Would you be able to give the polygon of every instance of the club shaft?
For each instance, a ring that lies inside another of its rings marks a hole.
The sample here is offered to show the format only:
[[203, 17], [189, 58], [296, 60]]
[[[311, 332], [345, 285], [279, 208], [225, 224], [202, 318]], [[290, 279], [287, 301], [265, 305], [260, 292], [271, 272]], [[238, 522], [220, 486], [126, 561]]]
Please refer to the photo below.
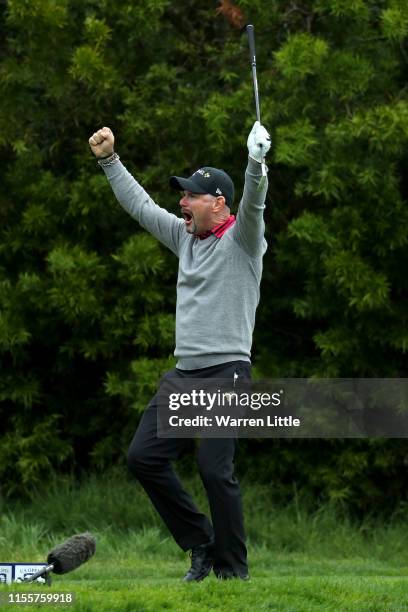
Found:
[[256, 112], [256, 116], [257, 120], [260, 124], [261, 123], [260, 112], [259, 95], [257, 77], [256, 64], [253, 64], [252, 67], [253, 84]]
[[255, 102], [256, 111], [256, 115], [257, 121], [261, 122], [260, 117], [260, 109], [259, 96], [257, 76], [256, 61], [256, 51], [255, 42], [254, 25], [248, 24], [246, 28], [248, 39], [250, 56], [250, 60], [252, 68], [253, 85]]
[[[256, 64], [256, 54], [255, 41], [254, 26], [249, 23], [246, 27], [248, 38], [250, 56], [250, 60], [252, 69], [253, 85], [255, 102], [256, 112], [256, 120], [261, 124], [259, 95], [258, 86]], [[262, 173], [262, 177], [258, 185], [258, 189], [262, 188], [265, 182], [267, 173], [264, 156], [261, 163]]]

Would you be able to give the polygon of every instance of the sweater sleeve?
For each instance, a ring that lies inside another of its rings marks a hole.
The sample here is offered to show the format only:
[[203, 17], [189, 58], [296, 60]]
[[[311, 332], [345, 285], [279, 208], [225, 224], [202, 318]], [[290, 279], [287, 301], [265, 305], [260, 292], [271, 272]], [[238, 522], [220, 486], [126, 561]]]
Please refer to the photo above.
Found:
[[262, 176], [261, 168], [261, 164], [248, 157], [248, 165], [245, 174], [245, 182], [243, 195], [238, 208], [237, 219], [232, 229], [232, 237], [247, 254], [252, 257], [263, 254], [267, 248], [267, 244], [264, 237], [265, 229], [263, 214], [265, 207], [265, 200], [268, 187], [267, 176], [264, 187], [258, 191], [258, 186]]
[[162, 208], [155, 203], [141, 186], [127, 170], [119, 160], [111, 165], [102, 167], [108, 179], [114, 193], [121, 206], [145, 229], [171, 250], [174, 254], [179, 255], [181, 237], [184, 226], [183, 221], [173, 214]]

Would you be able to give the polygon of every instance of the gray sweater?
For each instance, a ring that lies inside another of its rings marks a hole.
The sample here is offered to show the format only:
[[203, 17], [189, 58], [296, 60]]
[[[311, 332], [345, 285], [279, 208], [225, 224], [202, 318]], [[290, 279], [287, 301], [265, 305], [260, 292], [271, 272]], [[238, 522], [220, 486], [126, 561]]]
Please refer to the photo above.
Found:
[[244, 192], [239, 206], [236, 222], [219, 238], [212, 234], [203, 240], [186, 232], [184, 220], [155, 204], [146, 192], [119, 161], [103, 168], [117, 199], [126, 211], [179, 258], [176, 316], [176, 346], [174, 354], [178, 359], [177, 365], [179, 369], [190, 370], [224, 363], [235, 360], [250, 361], [253, 330], [255, 323], [255, 313], [259, 301], [262, 270], [262, 259], [267, 247], [264, 232], [263, 212], [268, 182], [261, 191], [257, 191], [261, 173], [261, 164], [249, 158], [245, 178]]

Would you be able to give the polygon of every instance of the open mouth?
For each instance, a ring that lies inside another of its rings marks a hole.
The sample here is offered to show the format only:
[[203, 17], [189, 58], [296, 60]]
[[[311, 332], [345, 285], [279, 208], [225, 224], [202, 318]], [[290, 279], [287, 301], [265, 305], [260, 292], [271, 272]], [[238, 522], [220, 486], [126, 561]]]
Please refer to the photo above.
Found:
[[185, 211], [184, 210], [183, 215], [184, 219], [186, 224], [190, 224], [192, 220], [192, 215], [189, 213]]

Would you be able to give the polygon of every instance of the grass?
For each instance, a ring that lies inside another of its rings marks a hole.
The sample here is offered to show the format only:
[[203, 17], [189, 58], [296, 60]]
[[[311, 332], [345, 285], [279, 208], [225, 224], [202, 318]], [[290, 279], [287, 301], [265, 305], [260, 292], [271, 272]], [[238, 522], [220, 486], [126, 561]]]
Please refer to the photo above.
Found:
[[[0, 561], [45, 561], [48, 549], [74, 533], [89, 529], [97, 538], [97, 552], [94, 558], [71, 574], [53, 577], [53, 587], [18, 585], [0, 586], [0, 595], [9, 592], [75, 592], [76, 602], [71, 606], [42, 605], [48, 610], [102, 611], [135, 612], [165, 610], [183, 611], [223, 610], [242, 611], [269, 610], [299, 612], [312, 610], [381, 611], [408, 610], [408, 532], [404, 515], [386, 525], [368, 519], [356, 526], [327, 506], [314, 514], [304, 513], [295, 503], [285, 508], [277, 508], [272, 505], [269, 487], [242, 483], [247, 529], [251, 580], [218, 582], [213, 575], [199, 584], [183, 584], [180, 579], [190, 564], [188, 556], [179, 549], [160, 523], [140, 487], [114, 470], [103, 477], [90, 477], [79, 486], [68, 479], [50, 482], [47, 493], [39, 492], [29, 504], [3, 505], [0, 521]], [[202, 508], [207, 507], [199, 480], [190, 480], [187, 484]], [[41, 606], [24, 605], [23, 610], [34, 610]]]

